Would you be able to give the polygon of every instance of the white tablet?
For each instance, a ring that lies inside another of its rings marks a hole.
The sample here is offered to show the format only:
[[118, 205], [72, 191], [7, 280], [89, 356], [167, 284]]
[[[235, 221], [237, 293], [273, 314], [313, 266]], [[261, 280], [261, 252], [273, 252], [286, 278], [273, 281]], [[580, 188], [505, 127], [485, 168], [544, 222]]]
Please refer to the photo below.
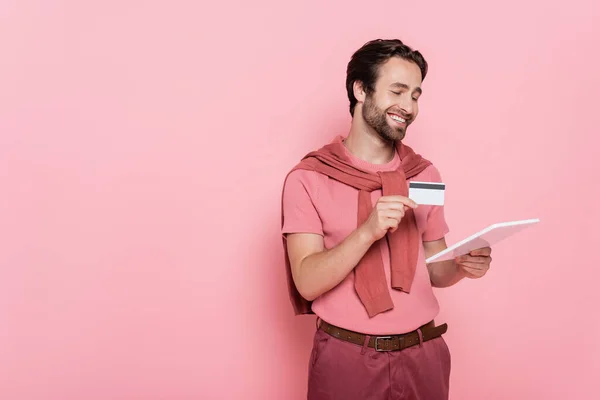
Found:
[[518, 232], [530, 226], [539, 222], [539, 219], [530, 219], [526, 220], [498, 223], [491, 225], [467, 238], [428, 258], [425, 263], [428, 263], [449, 260], [468, 253], [473, 250], [485, 247], [489, 247]]

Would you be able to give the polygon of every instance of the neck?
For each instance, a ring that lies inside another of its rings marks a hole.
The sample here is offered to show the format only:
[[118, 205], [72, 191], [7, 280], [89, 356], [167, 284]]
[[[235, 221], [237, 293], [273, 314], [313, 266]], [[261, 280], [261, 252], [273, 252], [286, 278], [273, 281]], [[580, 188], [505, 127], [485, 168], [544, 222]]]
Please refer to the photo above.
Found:
[[[387, 141], [379, 136], [372, 127], [366, 124], [362, 118], [354, 116], [352, 122], [349, 134], [344, 143], [347, 149], [355, 156], [371, 164], [384, 164], [390, 162], [394, 156], [395, 149], [393, 141]], [[359, 110], [355, 110], [355, 115], [358, 115]]]

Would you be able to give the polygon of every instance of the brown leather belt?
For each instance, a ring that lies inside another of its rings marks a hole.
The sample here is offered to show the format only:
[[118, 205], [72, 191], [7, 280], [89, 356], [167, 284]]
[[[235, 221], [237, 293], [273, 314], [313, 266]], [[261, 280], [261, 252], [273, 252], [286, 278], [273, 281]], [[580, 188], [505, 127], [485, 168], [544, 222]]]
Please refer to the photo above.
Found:
[[[416, 330], [409, 333], [383, 336], [371, 336], [368, 343], [368, 347], [372, 348], [378, 351], [398, 351], [419, 344], [420, 340], [418, 330]], [[364, 346], [366, 335], [341, 328], [330, 324], [325, 321], [321, 320], [319, 328], [328, 334], [339, 339], [362, 346]], [[437, 325], [432, 321], [420, 327], [423, 342], [442, 336], [447, 330], [447, 324]]]

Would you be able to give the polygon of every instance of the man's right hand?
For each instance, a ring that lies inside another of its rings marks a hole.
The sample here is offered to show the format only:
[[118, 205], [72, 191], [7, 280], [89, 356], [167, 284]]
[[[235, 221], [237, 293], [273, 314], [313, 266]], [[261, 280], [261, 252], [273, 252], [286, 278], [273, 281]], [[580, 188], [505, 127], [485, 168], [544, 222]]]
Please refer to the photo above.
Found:
[[388, 231], [394, 232], [398, 227], [407, 210], [411, 208], [413, 209], [417, 208], [417, 203], [404, 196], [395, 195], [393, 196], [383, 196], [379, 198], [377, 202], [366, 221], [362, 224], [361, 228], [370, 240], [374, 242], [385, 236]]

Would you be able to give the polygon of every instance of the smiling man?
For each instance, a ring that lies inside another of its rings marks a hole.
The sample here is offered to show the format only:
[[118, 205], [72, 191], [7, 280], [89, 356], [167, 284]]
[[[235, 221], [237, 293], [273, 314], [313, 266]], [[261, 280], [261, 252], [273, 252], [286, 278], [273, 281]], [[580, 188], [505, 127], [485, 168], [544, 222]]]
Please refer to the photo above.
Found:
[[443, 206], [417, 205], [407, 197], [409, 181], [441, 182], [440, 173], [434, 165], [402, 142], [410, 125], [418, 115], [422, 83], [427, 73], [427, 64], [423, 56], [398, 40], [374, 40], [361, 47], [352, 57], [348, 65], [346, 83], [352, 121], [349, 133], [308, 154], [290, 171], [285, 180], [282, 198], [282, 230], [289, 289], [295, 314], [317, 314], [317, 327], [309, 364], [308, 399], [418, 399], [435, 400], [448, 398], [450, 367], [450, 352], [442, 336], [447, 330], [446, 324], [436, 325], [434, 320], [440, 309], [431, 287], [448, 287], [465, 278], [480, 278], [489, 270], [491, 248], [480, 249], [458, 259], [426, 265], [426, 258], [446, 248], [445, 236], [448, 232]]

